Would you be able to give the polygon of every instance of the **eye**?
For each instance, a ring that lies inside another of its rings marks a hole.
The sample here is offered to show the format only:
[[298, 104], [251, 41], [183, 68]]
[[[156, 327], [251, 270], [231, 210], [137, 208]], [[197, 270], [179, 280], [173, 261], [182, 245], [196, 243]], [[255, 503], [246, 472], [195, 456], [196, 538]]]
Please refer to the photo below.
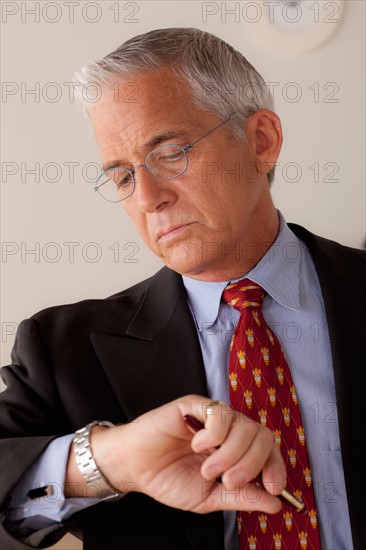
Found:
[[117, 189], [119, 189], [123, 187], [127, 187], [131, 182], [132, 180], [132, 176], [130, 172], [130, 171], [125, 168], [121, 167], [117, 167], [119, 168], [113, 168], [106, 172], [107, 177], [116, 185]]
[[153, 153], [152, 159], [154, 163], [158, 164], [163, 165], [171, 164], [179, 162], [185, 157], [184, 151], [178, 146], [163, 146], [156, 149]]
[[132, 179], [131, 174], [128, 172], [126, 172], [123, 177], [119, 178], [118, 181], [115, 182], [117, 186], [118, 189], [122, 187], [128, 186], [131, 183]]
[[180, 150], [173, 150], [166, 152], [163, 154], [159, 155], [158, 160], [160, 162], [165, 162], [165, 161], [169, 162], [173, 162], [181, 159], [184, 153]]

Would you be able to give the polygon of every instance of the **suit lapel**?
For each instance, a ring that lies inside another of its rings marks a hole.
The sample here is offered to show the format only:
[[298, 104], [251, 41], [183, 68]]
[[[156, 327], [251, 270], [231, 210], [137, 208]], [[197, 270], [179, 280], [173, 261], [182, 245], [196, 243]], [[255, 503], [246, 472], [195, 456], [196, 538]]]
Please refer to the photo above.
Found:
[[202, 356], [194, 322], [187, 303], [181, 277], [167, 268], [163, 268], [152, 278], [148, 289], [136, 313], [122, 337], [98, 333], [92, 333], [91, 338], [95, 350], [123, 410], [129, 421], [149, 410], [189, 393], [207, 395], [207, 388]]

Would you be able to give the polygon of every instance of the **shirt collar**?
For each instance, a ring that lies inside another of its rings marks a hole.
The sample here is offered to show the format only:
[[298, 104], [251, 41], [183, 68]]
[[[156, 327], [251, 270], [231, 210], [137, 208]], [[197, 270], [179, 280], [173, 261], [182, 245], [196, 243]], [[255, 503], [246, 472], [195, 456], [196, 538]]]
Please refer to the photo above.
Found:
[[[279, 232], [275, 241], [260, 261], [246, 274], [242, 278], [249, 278], [258, 284], [276, 301], [283, 306], [295, 310], [300, 309], [299, 288], [301, 259], [304, 245], [290, 229], [280, 211], [278, 211], [280, 226]], [[197, 324], [199, 331], [204, 326], [209, 328], [216, 320], [218, 315], [222, 293], [227, 284], [234, 281], [212, 282], [200, 281], [183, 276], [183, 283], [187, 293], [188, 302]]]

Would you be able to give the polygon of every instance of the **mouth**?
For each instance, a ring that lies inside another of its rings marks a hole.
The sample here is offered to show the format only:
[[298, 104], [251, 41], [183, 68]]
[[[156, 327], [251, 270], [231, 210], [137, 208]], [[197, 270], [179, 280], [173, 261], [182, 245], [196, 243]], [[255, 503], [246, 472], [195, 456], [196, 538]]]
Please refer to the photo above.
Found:
[[165, 241], [171, 238], [178, 236], [185, 231], [187, 227], [191, 226], [195, 222], [190, 222], [190, 223], [178, 225], [176, 226], [172, 226], [162, 230], [157, 234], [157, 242], [161, 241], [159, 242]]

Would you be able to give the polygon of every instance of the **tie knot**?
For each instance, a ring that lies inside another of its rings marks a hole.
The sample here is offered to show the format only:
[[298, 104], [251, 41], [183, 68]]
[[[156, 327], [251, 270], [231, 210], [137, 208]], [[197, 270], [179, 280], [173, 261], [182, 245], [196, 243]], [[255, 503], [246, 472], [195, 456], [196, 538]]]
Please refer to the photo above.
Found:
[[254, 282], [248, 279], [244, 279], [235, 283], [227, 285], [223, 293], [223, 300], [230, 306], [240, 311], [244, 310], [246, 308], [253, 308], [260, 309], [265, 295], [263, 288]]

